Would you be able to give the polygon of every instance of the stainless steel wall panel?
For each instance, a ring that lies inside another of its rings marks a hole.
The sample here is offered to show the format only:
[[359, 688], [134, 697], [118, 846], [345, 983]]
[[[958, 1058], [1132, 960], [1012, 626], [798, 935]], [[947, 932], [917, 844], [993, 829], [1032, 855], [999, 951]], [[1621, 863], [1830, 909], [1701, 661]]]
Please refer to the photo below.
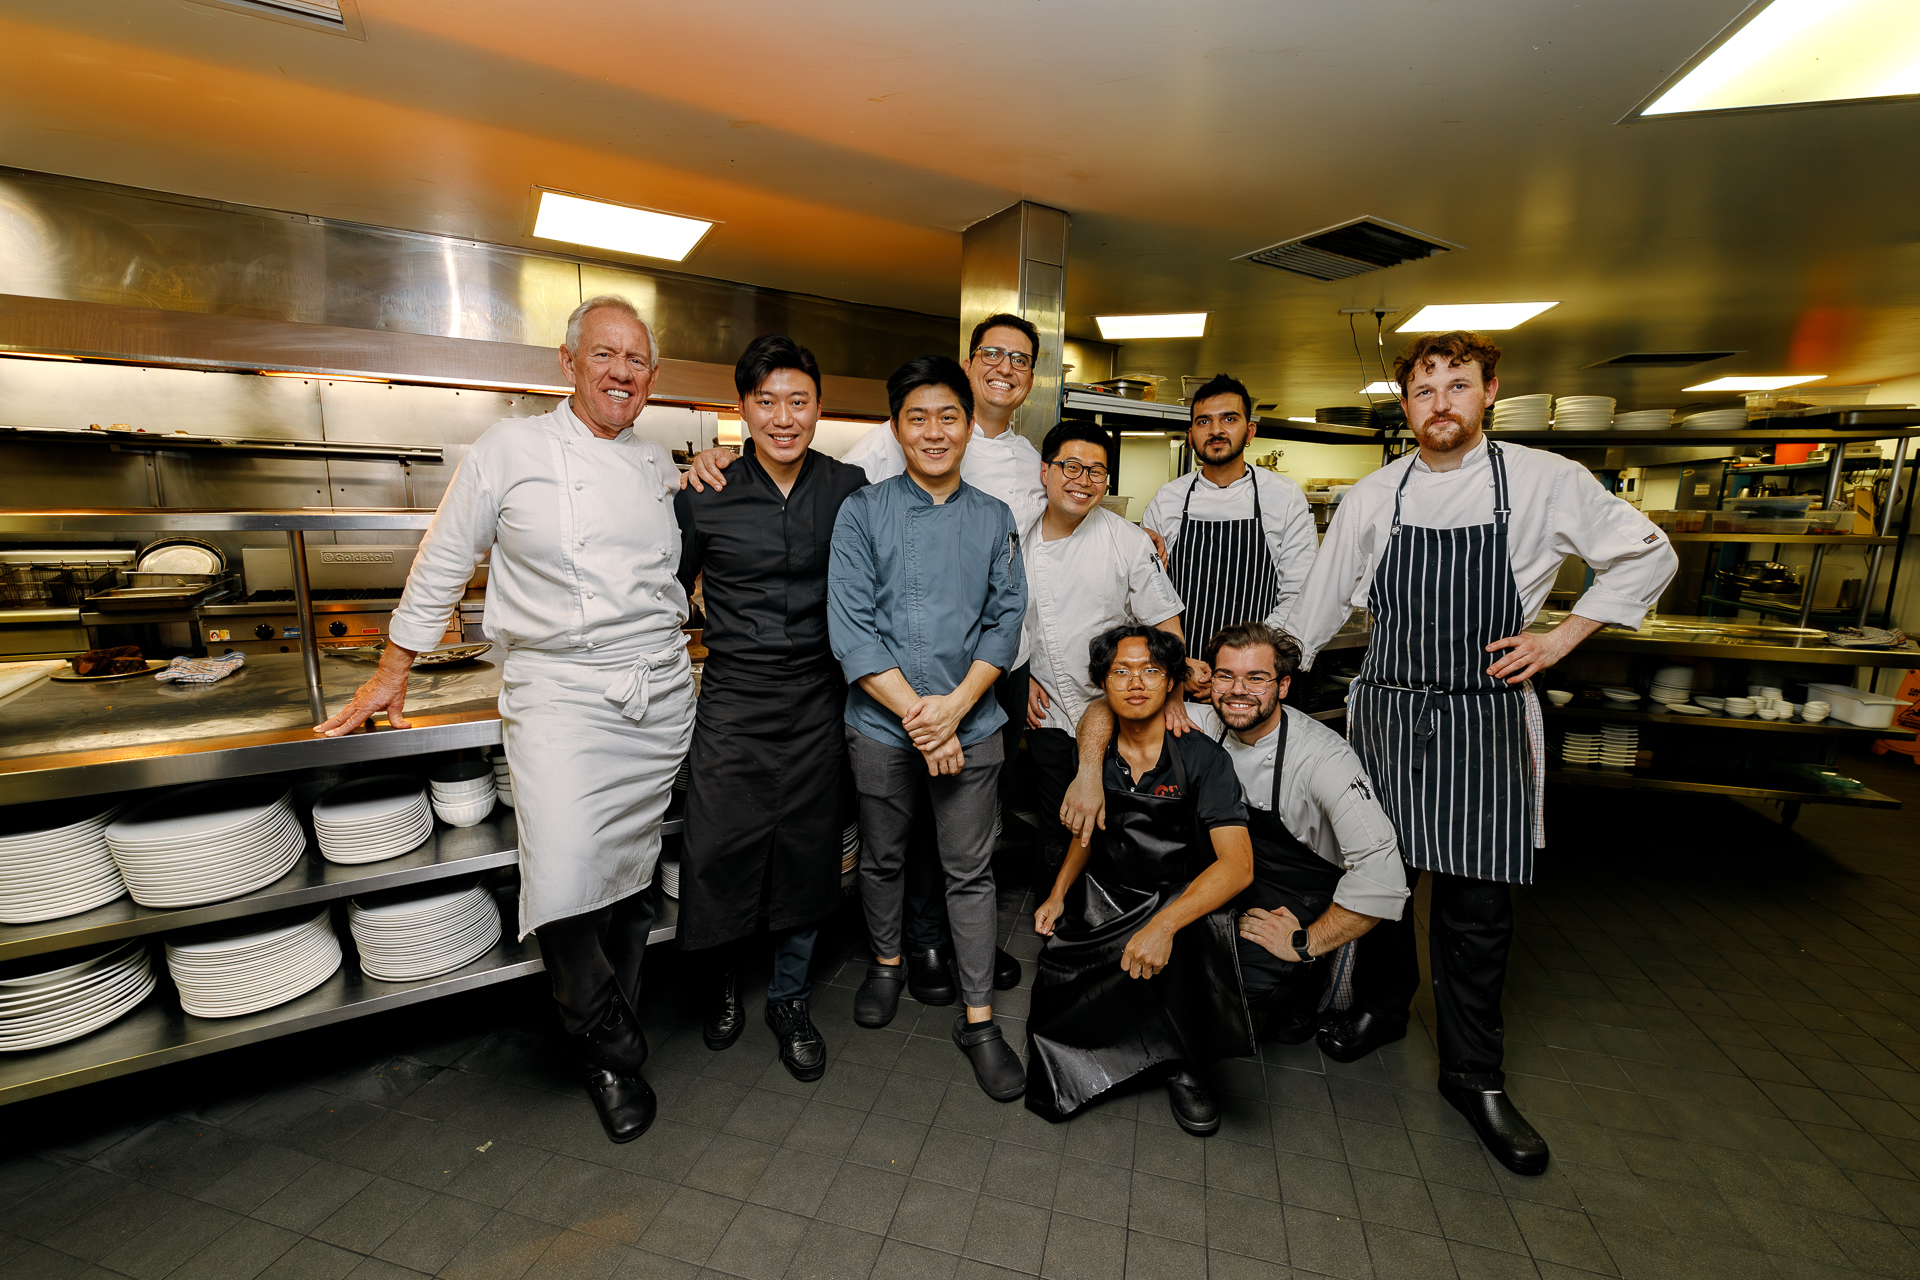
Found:
[[24, 426], [73, 427], [127, 423], [151, 433], [184, 433], [314, 440], [322, 438], [320, 403], [317, 387], [300, 379], [176, 369], [0, 358], [0, 423]]
[[[58, 508], [141, 507], [152, 505], [148, 458], [115, 452], [105, 445], [67, 446], [32, 443], [10, 443], [0, 448], [0, 507]], [[3, 535], [0, 540], [19, 541], [22, 535]]]
[[344, 382], [316, 378], [322, 422], [326, 438], [392, 444], [466, 445], [501, 419], [534, 416], [552, 411], [565, 397], [524, 393], [502, 393], [410, 385]]
[[1064, 294], [1070, 217], [1062, 210], [1023, 201], [972, 225], [963, 232], [960, 327], [958, 336], [960, 357], [964, 361], [973, 328], [992, 313], [1006, 312], [1022, 316], [1036, 326], [1040, 335], [1032, 388], [1026, 404], [1015, 416], [1014, 427], [1038, 445], [1059, 417], [1064, 344]]

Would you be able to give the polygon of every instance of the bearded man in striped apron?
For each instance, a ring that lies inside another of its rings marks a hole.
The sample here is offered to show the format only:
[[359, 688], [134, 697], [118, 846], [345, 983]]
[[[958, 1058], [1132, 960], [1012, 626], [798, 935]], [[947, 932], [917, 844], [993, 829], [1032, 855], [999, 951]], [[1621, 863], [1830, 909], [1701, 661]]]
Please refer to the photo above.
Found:
[[[1400, 357], [1395, 374], [1418, 450], [1363, 478], [1340, 505], [1289, 624], [1310, 661], [1359, 606], [1375, 621], [1366, 658], [1349, 698], [1349, 737], [1397, 831], [1410, 887], [1426, 872], [1431, 882], [1430, 940], [1442, 1095], [1466, 1117], [1493, 1155], [1516, 1173], [1539, 1174], [1546, 1166], [1549, 1147], [1504, 1094], [1501, 998], [1513, 926], [1510, 885], [1532, 882], [1536, 849], [1542, 846], [1543, 733], [1530, 681], [1605, 623], [1636, 628], [1673, 576], [1677, 560], [1664, 534], [1577, 463], [1547, 452], [1486, 440], [1480, 423], [1496, 396], [1498, 348], [1476, 333], [1423, 336]], [[1319, 1034], [1322, 1052], [1345, 1063], [1404, 1036], [1419, 977], [1411, 909], [1398, 921], [1384, 921], [1357, 944], [1354, 1008]], [[1567, 555], [1583, 558], [1596, 577], [1569, 617], [1547, 633], [1527, 632]]]
[[1206, 665], [1196, 657], [1210, 637], [1223, 627], [1257, 620], [1276, 626], [1283, 624], [1315, 558], [1316, 525], [1299, 484], [1266, 468], [1248, 466], [1243, 455], [1256, 427], [1251, 396], [1242, 382], [1222, 373], [1201, 386], [1192, 398], [1189, 443], [1201, 464], [1199, 471], [1163, 485], [1148, 504], [1141, 523], [1164, 556], [1175, 592], [1185, 604], [1184, 635], [1190, 639], [1189, 670], [1203, 683]]

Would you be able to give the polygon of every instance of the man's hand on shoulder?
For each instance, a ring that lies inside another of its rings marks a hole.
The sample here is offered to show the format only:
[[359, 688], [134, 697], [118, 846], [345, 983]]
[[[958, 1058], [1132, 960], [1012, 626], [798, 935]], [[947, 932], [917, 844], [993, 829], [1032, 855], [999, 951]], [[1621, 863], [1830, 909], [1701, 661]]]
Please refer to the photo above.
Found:
[[739, 460], [739, 455], [729, 449], [714, 447], [702, 451], [695, 456], [688, 471], [681, 475], [680, 488], [690, 487], [697, 492], [704, 492], [708, 485], [718, 491], [725, 488], [724, 469]]

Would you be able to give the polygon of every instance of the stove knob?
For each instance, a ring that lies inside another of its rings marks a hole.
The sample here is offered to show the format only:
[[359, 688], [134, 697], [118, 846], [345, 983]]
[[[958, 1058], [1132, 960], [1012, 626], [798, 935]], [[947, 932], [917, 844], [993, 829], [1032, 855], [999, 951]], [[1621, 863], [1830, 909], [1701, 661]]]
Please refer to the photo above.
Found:
[[267, 640], [274, 638], [275, 634], [275, 629], [270, 625], [266, 624], [262, 624], [254, 628], [254, 634], [258, 639]]
[[329, 624], [329, 630], [330, 634], [336, 637], [347, 635], [348, 627], [344, 622], [335, 621]]

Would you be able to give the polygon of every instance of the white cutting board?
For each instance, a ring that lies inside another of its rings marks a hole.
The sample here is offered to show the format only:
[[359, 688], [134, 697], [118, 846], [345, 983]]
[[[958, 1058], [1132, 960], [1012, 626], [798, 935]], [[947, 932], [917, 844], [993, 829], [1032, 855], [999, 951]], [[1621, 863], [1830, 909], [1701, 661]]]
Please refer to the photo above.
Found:
[[0, 664], [0, 705], [10, 701], [46, 680], [54, 673], [67, 668], [70, 664], [63, 660], [41, 660]]

